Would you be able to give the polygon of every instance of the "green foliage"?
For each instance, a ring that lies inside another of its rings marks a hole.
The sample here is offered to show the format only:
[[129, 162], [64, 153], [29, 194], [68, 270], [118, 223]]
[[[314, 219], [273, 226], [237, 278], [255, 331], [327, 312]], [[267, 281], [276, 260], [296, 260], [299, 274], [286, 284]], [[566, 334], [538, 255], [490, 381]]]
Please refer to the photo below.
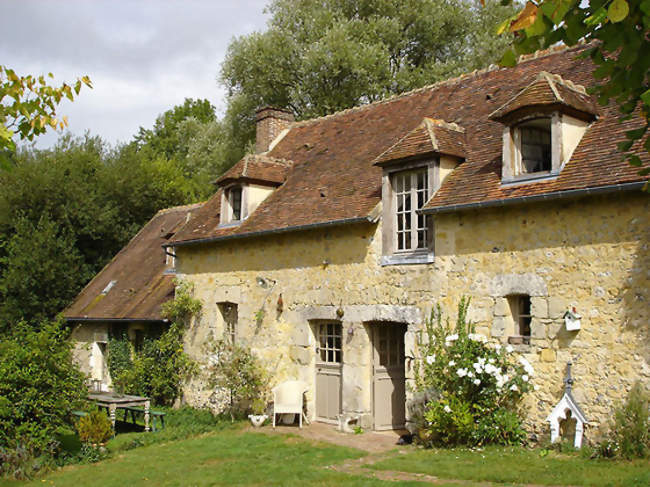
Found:
[[162, 314], [171, 321], [170, 327], [157, 338], [150, 336], [145, 338], [141, 351], [134, 352], [126, 334], [111, 338], [109, 345], [109, 369], [114, 383], [120, 391], [150, 397], [154, 404], [171, 406], [180, 395], [183, 382], [193, 375], [197, 369], [196, 365], [184, 351], [184, 333], [191, 319], [201, 311], [201, 302], [192, 296], [192, 286], [188, 283], [177, 283], [174, 298], [163, 305]]
[[419, 439], [426, 445], [482, 445], [491, 443], [506, 444], [519, 444], [526, 437], [516, 410], [522, 396], [532, 388], [531, 380], [534, 372], [529, 363], [521, 356], [518, 364], [512, 359], [510, 347], [488, 346], [486, 337], [476, 333], [473, 325], [466, 320], [470, 301], [462, 298], [459, 304], [457, 322], [453, 330], [448, 320], [443, 321], [440, 306], [435, 307], [426, 323], [426, 340], [422, 340], [419, 345], [423, 359], [415, 367], [417, 389], [424, 398], [423, 410], [419, 415]]
[[[90, 79], [86, 76], [77, 79], [73, 85], [63, 84], [59, 87], [48, 85], [45, 75], [35, 76], [29, 75], [23, 76], [16, 74], [13, 69], [0, 64], [0, 150], [7, 149], [13, 151], [15, 147], [14, 136], [18, 135], [20, 139], [33, 140], [35, 136], [45, 133], [48, 127], [63, 129], [67, 124], [67, 117], [57, 120], [56, 107], [65, 97], [72, 101], [79, 93], [83, 84], [92, 88]], [[49, 73], [47, 78], [53, 78], [53, 74]]]
[[94, 411], [89, 414], [80, 418], [76, 426], [80, 440], [84, 443], [89, 443], [93, 445], [99, 445], [104, 443], [113, 436], [113, 430], [111, 422], [107, 415], [101, 411]]
[[209, 197], [214, 190], [210, 183], [230, 166], [225, 163], [224, 146], [226, 135], [221, 122], [216, 119], [215, 110], [208, 100], [185, 99], [183, 105], [176, 106], [160, 115], [151, 130], [140, 127], [139, 133], [135, 136], [133, 145], [140, 157], [151, 160], [161, 160], [171, 162], [179, 171], [198, 197]]
[[625, 402], [616, 409], [609, 437], [599, 444], [597, 451], [599, 455], [605, 458], [621, 457], [626, 459], [637, 458], [644, 458], [650, 455], [650, 396], [641, 383], [637, 381], [631, 389]]
[[172, 405], [180, 395], [183, 382], [193, 375], [196, 370], [196, 365], [185, 352], [183, 340], [184, 328], [176, 323], [172, 323], [169, 328], [158, 339], [146, 338], [141, 351], [134, 354], [132, 368], [115, 377], [116, 382], [121, 384], [124, 392], [142, 395], [151, 398], [154, 404], [163, 405]]
[[268, 7], [270, 17], [268, 30], [239, 37], [231, 42], [221, 72], [221, 78], [229, 93], [228, 107], [224, 121], [227, 142], [224, 155], [233, 163], [241, 156], [242, 150], [254, 136], [254, 112], [256, 108], [266, 105], [290, 108], [299, 119], [318, 116], [377, 100], [487, 65], [499, 58], [509, 41], [493, 34], [499, 20], [513, 13], [514, 9], [490, 0], [484, 9], [476, 1], [444, 0], [329, 0], [318, 2], [303, 0], [273, 0]]
[[108, 343], [108, 352], [107, 363], [110, 375], [116, 385], [120, 378], [125, 376], [125, 374], [133, 368], [132, 353], [132, 346], [125, 331], [117, 336], [111, 336]]
[[185, 281], [175, 281], [175, 294], [174, 299], [166, 302], [162, 306], [162, 315], [173, 323], [177, 324], [184, 327], [189, 326], [190, 320], [195, 316], [200, 313], [202, 305], [201, 301], [193, 296], [194, 289], [192, 283]]
[[231, 419], [248, 411], [253, 401], [260, 398], [265, 399], [268, 393], [268, 376], [261, 363], [249, 348], [223, 340], [217, 340], [210, 349], [211, 361], [207, 368], [212, 386], [225, 389], [230, 397], [230, 411]]
[[70, 411], [78, 407], [87, 392], [83, 382], [83, 376], [72, 362], [71, 345], [61, 322], [57, 321], [50, 323], [41, 323], [39, 331], [24, 323], [18, 323], [0, 342], [0, 447], [11, 449], [21, 447], [28, 451], [36, 452], [48, 450], [57, 429], [64, 424]]
[[194, 189], [174, 162], [159, 158], [150, 160], [128, 146], [112, 151], [97, 137], [74, 138], [64, 136], [53, 149], [20, 151], [12, 157], [11, 169], [0, 170], [0, 333], [21, 319], [36, 325], [44, 318], [51, 318], [64, 309], [90, 278], [102, 268], [159, 209], [189, 202], [195, 198]]
[[[641, 159], [630, 149], [650, 151], [650, 139], [646, 136], [650, 125], [650, 11], [650, 0], [591, 0], [581, 2], [577, 0], [541, 0], [534, 2], [528, 2], [523, 10], [503, 23], [499, 29], [503, 32], [510, 31], [516, 33], [513, 49], [507, 52], [502, 61], [505, 65], [514, 65], [517, 54], [529, 53], [562, 42], [571, 47], [581, 41], [596, 41], [587, 52], [596, 66], [593, 77], [599, 81], [595, 91], [601, 104], [607, 104], [611, 98], [618, 104], [622, 120], [633, 118], [639, 120], [640, 128], [626, 132], [627, 140], [619, 144], [619, 149], [627, 153], [625, 157], [631, 165], [641, 166]], [[640, 170], [641, 175], [650, 175], [650, 167]], [[650, 191], [648, 184], [645, 189]]]
[[8, 238], [4, 247], [4, 255], [0, 254], [0, 332], [23, 318], [27, 318], [37, 323], [52, 316], [64, 308], [74, 296], [79, 286], [79, 279], [90, 276], [90, 269], [75, 246], [75, 239], [65, 228], [61, 228], [47, 214], [43, 214], [35, 223], [23, 216], [18, 217], [14, 223], [14, 233]]
[[206, 409], [196, 409], [186, 406], [179, 408], [162, 408], [166, 413], [165, 428], [153, 434], [144, 432], [134, 433], [120, 433], [108, 443], [107, 447], [111, 454], [140, 447], [155, 444], [185, 439], [194, 436], [212, 431], [226, 429], [231, 427], [231, 422], [220, 416], [216, 416]]

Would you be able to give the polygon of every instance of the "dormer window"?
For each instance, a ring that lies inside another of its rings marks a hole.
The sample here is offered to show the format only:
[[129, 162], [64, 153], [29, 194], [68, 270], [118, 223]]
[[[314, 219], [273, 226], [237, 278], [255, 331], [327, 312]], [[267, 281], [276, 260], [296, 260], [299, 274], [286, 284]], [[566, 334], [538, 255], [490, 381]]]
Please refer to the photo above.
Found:
[[278, 159], [265, 155], [247, 155], [214, 182], [218, 187], [222, 188], [220, 225], [236, 225], [248, 218], [265, 199], [279, 186], [284, 182], [287, 173], [292, 164], [289, 160]]
[[427, 167], [418, 170], [397, 172], [392, 177], [393, 194], [395, 201], [395, 236], [396, 240], [395, 247], [397, 251], [410, 251], [428, 248], [430, 233], [426, 216], [416, 212], [424, 206], [429, 197], [428, 172]]
[[573, 153], [590, 124], [597, 116], [596, 104], [586, 93], [584, 88], [560, 77], [546, 72], [542, 72], [529, 85], [492, 113], [489, 118], [504, 125], [503, 138], [502, 184], [533, 182], [556, 177], [570, 160]]
[[520, 174], [531, 174], [543, 172], [550, 172], [552, 168], [551, 135], [551, 118], [537, 118], [520, 124], [515, 128], [518, 132], [518, 162]]
[[242, 219], [242, 186], [237, 186], [228, 190], [228, 202], [230, 207], [231, 215], [230, 221], [238, 221]]
[[221, 225], [238, 224], [247, 217], [246, 206], [247, 195], [248, 189], [246, 185], [232, 185], [232, 186], [225, 188], [222, 195], [221, 214]]
[[429, 199], [438, 189], [443, 181], [464, 158], [465, 148], [465, 134], [463, 129], [457, 125], [440, 120], [425, 118], [422, 123], [403, 137], [375, 159], [374, 164], [383, 168], [382, 197], [382, 265], [421, 264], [433, 262], [433, 218], [424, 215], [421, 211]]

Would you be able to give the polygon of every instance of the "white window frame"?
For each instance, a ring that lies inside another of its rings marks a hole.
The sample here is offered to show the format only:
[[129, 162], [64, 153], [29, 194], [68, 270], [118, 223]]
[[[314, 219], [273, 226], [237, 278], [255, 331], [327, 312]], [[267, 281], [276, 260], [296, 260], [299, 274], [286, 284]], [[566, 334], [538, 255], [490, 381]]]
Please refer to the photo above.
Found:
[[[536, 114], [520, 119], [508, 126], [504, 127], [503, 142], [502, 184], [519, 183], [554, 178], [559, 174], [561, 163], [562, 146], [561, 131], [561, 118], [558, 112], [550, 114]], [[522, 159], [521, 138], [521, 127], [527, 123], [539, 119], [549, 119], [550, 132], [551, 169], [535, 172], [524, 172]]]
[[[248, 214], [247, 207], [248, 196], [247, 185], [243, 184], [234, 184], [223, 189], [221, 203], [221, 219], [220, 226], [229, 225], [237, 225], [247, 218]], [[241, 190], [240, 206], [241, 205], [239, 218], [234, 220], [234, 212], [232, 198], [233, 191], [238, 189]]]
[[[400, 163], [384, 167], [382, 183], [382, 248], [381, 265], [415, 264], [432, 263], [434, 258], [433, 246], [434, 238], [433, 221], [430, 216], [425, 218], [427, 222], [427, 246], [423, 248], [417, 248], [399, 249], [397, 238], [398, 234], [397, 225], [398, 206], [395, 181], [400, 174], [411, 174], [412, 179], [419, 171], [426, 171], [427, 183], [426, 193], [423, 204], [427, 202], [439, 185], [439, 158], [432, 158], [408, 163]], [[413, 208], [411, 212], [411, 242], [417, 241], [417, 211]], [[412, 190], [412, 198], [416, 197], [416, 190]]]
[[[430, 230], [427, 216], [417, 213], [424, 205], [429, 197], [428, 171], [426, 167], [396, 172], [392, 174], [391, 181], [394, 202], [393, 227], [394, 248], [396, 253], [426, 251], [430, 246]], [[425, 232], [425, 246], [420, 246], [420, 232]], [[420, 186], [422, 176], [425, 184], [424, 190]], [[405, 209], [408, 200], [409, 210]]]

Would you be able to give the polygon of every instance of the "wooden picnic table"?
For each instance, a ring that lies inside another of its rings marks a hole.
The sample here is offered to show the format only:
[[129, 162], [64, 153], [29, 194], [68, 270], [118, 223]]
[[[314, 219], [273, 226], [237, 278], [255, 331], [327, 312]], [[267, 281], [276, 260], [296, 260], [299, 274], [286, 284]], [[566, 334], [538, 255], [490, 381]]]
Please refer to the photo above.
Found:
[[87, 395], [88, 400], [95, 402], [99, 407], [106, 407], [109, 411], [110, 418], [114, 429], [115, 429], [116, 414], [116, 408], [122, 408], [142, 406], [144, 410], [145, 431], [150, 431], [149, 425], [150, 413], [150, 402], [149, 398], [138, 396], [119, 394], [112, 392], [92, 392]]

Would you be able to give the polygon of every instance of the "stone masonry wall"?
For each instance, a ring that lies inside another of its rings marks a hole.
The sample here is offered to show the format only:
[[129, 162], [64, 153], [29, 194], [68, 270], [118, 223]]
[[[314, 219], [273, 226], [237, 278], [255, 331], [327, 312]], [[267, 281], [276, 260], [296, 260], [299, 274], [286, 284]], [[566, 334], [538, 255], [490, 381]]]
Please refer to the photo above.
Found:
[[[607, 420], [614, 405], [623, 398], [636, 379], [650, 383], [650, 349], [648, 345], [649, 259], [649, 198], [644, 195], [617, 195], [436, 216], [436, 261], [430, 265], [381, 266], [381, 225], [355, 225], [177, 248], [179, 277], [194, 282], [196, 296], [204, 303], [204, 309], [187, 334], [187, 350], [203, 364], [208, 361], [206, 344], [224, 333], [218, 302], [238, 303], [237, 340], [250, 345], [273, 374], [273, 385], [288, 379], [306, 380], [312, 395], [315, 373], [314, 322], [337, 319], [337, 309], [343, 310], [343, 413], [358, 415], [363, 426], [372, 423], [371, 348], [367, 326], [371, 322], [401, 322], [409, 324], [405, 338], [406, 356], [414, 355], [416, 336], [433, 304], [439, 302], [452, 317], [462, 294], [472, 297], [470, 315], [480, 331], [495, 341], [507, 341], [510, 311], [505, 296], [524, 293], [531, 296], [533, 320], [531, 345], [519, 347], [536, 369], [535, 383], [540, 387], [524, 403], [530, 428], [538, 432], [548, 431], [545, 418], [562, 394], [562, 379], [568, 359], [574, 361], [574, 393], [591, 421], [594, 435]], [[198, 406], [216, 404], [214, 395], [201, 376], [185, 389], [185, 401]], [[571, 305], [583, 316], [581, 331], [566, 332], [561, 317]], [[307, 404], [313, 415], [313, 395]], [[279, 311], [277, 303], [281, 293], [283, 306]], [[413, 376], [407, 360], [407, 377]]]

